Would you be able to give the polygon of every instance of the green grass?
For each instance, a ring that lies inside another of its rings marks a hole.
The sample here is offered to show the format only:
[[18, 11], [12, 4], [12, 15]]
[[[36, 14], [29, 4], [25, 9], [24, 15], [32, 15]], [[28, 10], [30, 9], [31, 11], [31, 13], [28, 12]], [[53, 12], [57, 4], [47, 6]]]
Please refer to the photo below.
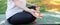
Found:
[[[0, 14], [4, 14], [6, 10], [7, 6], [7, 0], [0, 0]], [[34, 2], [34, 0], [30, 0], [28, 1], [32, 3], [36, 3], [40, 4], [40, 2]], [[40, 10], [41, 11], [43, 11], [44, 13], [45, 10], [42, 6]]]
[[6, 8], [7, 4], [6, 6], [7, 0], [0, 0], [0, 14], [4, 14], [6, 10]]

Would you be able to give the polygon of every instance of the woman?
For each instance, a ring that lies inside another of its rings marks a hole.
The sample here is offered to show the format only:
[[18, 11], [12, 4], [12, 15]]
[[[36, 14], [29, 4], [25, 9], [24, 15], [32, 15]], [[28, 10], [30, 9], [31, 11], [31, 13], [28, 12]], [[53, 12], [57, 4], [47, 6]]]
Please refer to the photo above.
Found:
[[[11, 24], [15, 24], [13, 25], [18, 24], [23, 24], [34, 23], [34, 22], [36, 19], [36, 17], [39, 17], [35, 15], [35, 12], [39, 13], [36, 11], [37, 10], [27, 8], [26, 5], [26, 0], [8, 0], [6, 13], [6, 17], [7, 21]], [[40, 15], [39, 14], [39, 16], [40, 16]]]

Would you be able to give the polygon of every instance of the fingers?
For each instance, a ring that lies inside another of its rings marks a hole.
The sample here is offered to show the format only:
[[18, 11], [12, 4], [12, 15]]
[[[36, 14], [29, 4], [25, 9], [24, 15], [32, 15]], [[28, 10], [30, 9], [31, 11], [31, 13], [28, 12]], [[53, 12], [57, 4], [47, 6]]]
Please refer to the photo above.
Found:
[[43, 15], [41, 13], [40, 16], [40, 21], [42, 19]]
[[37, 11], [33, 9], [29, 10], [32, 11], [30, 13], [37, 18], [40, 18], [41, 20], [42, 16], [39, 11]]
[[43, 15], [39, 13], [35, 13], [35, 15], [38, 19], [39, 17], [41, 20]]
[[38, 12], [36, 10], [32, 9], [31, 10], [33, 13]]

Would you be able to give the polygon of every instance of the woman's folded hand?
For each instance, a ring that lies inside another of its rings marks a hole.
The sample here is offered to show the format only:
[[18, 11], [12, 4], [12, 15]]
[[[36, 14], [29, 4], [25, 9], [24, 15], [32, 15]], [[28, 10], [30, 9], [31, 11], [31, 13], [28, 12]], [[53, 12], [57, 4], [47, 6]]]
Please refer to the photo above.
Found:
[[41, 18], [42, 16], [39, 11], [37, 11], [33, 9], [29, 10], [31, 11], [27, 11], [29, 12], [34, 16], [37, 18]]
[[41, 12], [35, 12], [36, 17], [38, 18], [42, 18], [42, 14], [39, 13]]

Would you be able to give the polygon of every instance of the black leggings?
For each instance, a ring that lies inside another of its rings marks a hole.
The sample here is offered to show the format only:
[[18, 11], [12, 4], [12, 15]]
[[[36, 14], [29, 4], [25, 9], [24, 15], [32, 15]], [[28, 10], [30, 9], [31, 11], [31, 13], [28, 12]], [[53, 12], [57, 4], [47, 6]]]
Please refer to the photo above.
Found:
[[[27, 24], [32, 22], [37, 19], [35, 18], [37, 17], [35, 17], [31, 14], [28, 12], [25, 11], [17, 13], [8, 19], [8, 22], [12, 24]], [[29, 6], [29, 8], [30, 8], [30, 7]]]

